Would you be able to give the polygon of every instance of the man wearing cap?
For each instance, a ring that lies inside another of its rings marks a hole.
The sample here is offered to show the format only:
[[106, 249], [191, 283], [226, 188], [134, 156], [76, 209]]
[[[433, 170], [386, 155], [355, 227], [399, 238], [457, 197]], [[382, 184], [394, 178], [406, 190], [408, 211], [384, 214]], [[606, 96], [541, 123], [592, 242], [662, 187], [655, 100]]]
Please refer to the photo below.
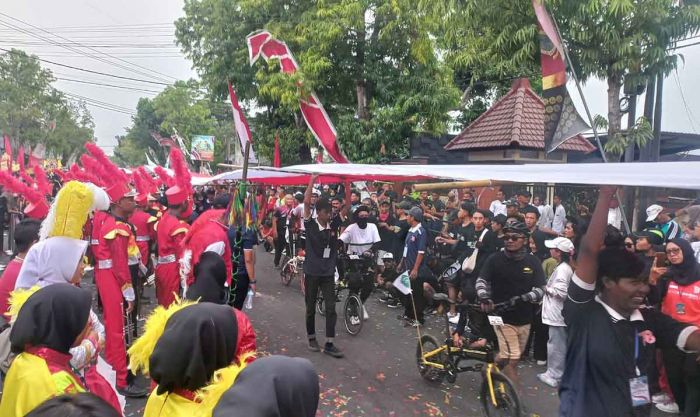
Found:
[[156, 295], [159, 305], [166, 307], [175, 301], [175, 297], [180, 291], [180, 260], [183, 254], [182, 242], [189, 228], [185, 220], [189, 218], [193, 210], [189, 192], [186, 188], [179, 185], [174, 185], [165, 191], [168, 207], [156, 225], [156, 234], [158, 250], [157, 266], [155, 270], [156, 284]]
[[505, 202], [506, 208], [506, 215], [508, 223], [515, 221], [524, 222], [524, 217], [521, 212], [520, 214], [518, 201], [514, 199], [510, 199]]
[[635, 234], [636, 239], [635, 248], [638, 255], [645, 265], [643, 272], [640, 276], [645, 277], [649, 277], [650, 272], [655, 258], [655, 253], [663, 251], [662, 245], [664, 244], [664, 236], [662, 231], [658, 229], [646, 229]]
[[663, 233], [665, 242], [675, 238], [682, 237], [682, 232], [679, 226], [675, 220], [673, 220], [669, 214], [664, 212], [664, 208], [659, 205], [655, 204], [648, 207], [646, 211], [647, 215], [646, 222], [653, 222]]
[[531, 208], [537, 208], [529, 203], [530, 202], [532, 195], [529, 191], [525, 190], [517, 193], [516, 196], [518, 205], [518, 209], [520, 213], [524, 214]]
[[509, 302], [513, 307], [499, 314], [504, 324], [495, 327], [499, 348], [499, 361], [503, 366], [503, 372], [517, 385], [518, 375], [517, 366], [528, 339], [535, 311], [531, 303], [537, 303], [542, 299], [546, 282], [540, 260], [527, 252], [527, 243], [529, 236], [529, 231], [523, 222], [514, 222], [506, 225], [504, 229], [505, 250], [494, 254], [487, 259], [480, 272], [476, 282], [477, 296], [481, 303], [483, 313], [491, 313], [494, 304]]
[[405, 297], [404, 304], [405, 308], [404, 315], [408, 325], [416, 327], [424, 323], [423, 317], [425, 305], [425, 301], [423, 293], [423, 286], [420, 274], [420, 269], [423, 264], [428, 238], [427, 233], [420, 222], [423, 220], [423, 212], [420, 207], [412, 207], [408, 213], [407, 220], [410, 227], [406, 236], [402, 259], [398, 269], [408, 272], [411, 284], [412, 293]]
[[115, 369], [117, 379], [116, 383], [119, 393], [128, 397], [141, 397], [146, 395], [146, 390], [135, 385], [127, 368], [127, 360], [125, 344], [123, 302], [127, 302], [126, 314], [131, 314], [134, 308], [135, 296], [129, 264], [129, 258], [139, 258], [139, 251], [132, 228], [128, 221], [135, 208], [134, 198], [136, 194], [127, 183], [116, 180], [106, 191], [111, 201], [110, 209], [101, 216], [98, 230], [93, 225], [92, 239], [98, 238], [95, 247], [95, 281], [100, 298], [102, 302], [106, 336], [105, 359]]

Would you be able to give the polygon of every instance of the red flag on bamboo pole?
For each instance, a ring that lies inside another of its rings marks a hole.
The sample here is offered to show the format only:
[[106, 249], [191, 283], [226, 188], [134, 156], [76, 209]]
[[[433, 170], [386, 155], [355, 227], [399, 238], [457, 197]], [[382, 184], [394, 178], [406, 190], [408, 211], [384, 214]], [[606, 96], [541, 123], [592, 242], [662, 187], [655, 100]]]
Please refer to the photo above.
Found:
[[276, 168], [280, 168], [281, 166], [280, 148], [279, 139], [279, 133], [277, 132], [275, 136], [274, 147], [274, 157], [273, 166]]
[[7, 170], [12, 173], [12, 152], [10, 138], [6, 133], [4, 136], [4, 140], [5, 154], [7, 157]]
[[25, 153], [24, 146], [20, 145], [18, 152], [18, 163], [20, 172], [24, 172], [25, 170]]

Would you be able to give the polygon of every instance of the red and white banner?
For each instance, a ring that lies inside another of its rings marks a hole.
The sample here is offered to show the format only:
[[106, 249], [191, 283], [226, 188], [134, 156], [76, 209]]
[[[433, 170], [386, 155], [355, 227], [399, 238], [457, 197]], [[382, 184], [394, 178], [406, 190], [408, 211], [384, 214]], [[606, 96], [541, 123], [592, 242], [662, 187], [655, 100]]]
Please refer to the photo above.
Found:
[[[314, 92], [309, 97], [300, 100], [300, 109], [307, 125], [316, 138], [319, 144], [335, 162], [344, 163], [349, 162], [340, 149], [337, 140], [337, 133], [323, 106]], [[268, 32], [263, 30], [251, 33], [247, 38], [251, 66], [262, 56], [267, 62], [271, 59], [276, 59], [280, 61], [281, 71], [290, 74], [296, 72], [299, 67], [287, 45], [283, 42], [276, 39]]]
[[249, 156], [249, 162], [257, 162], [254, 150], [252, 146], [253, 142], [249, 126], [241, 108], [235, 93], [230, 82], [228, 82], [228, 87], [232, 108], [235, 128], [240, 141], [242, 153], [245, 153], [245, 143], [250, 142], [251, 146]]

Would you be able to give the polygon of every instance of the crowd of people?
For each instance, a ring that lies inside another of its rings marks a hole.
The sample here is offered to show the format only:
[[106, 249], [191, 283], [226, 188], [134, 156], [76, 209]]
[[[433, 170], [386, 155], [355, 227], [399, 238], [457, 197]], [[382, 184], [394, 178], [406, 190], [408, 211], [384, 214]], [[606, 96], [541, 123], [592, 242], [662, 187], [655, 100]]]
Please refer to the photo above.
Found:
[[[661, 410], [695, 417], [700, 409], [700, 376], [697, 353], [700, 344], [700, 205], [672, 213], [657, 204], [648, 207], [644, 230], [628, 235], [622, 233], [614, 187], [601, 187], [593, 211], [581, 206], [569, 213], [557, 194], [550, 207], [542, 197], [520, 189], [509, 200], [502, 189], [488, 205], [478, 200], [473, 189], [418, 191], [398, 183], [322, 184], [312, 175], [305, 189], [260, 186], [254, 189], [217, 187], [192, 188], [189, 171], [177, 149], [171, 154], [174, 176], [157, 169], [154, 176], [139, 167], [128, 176], [91, 143], [80, 163], [61, 175], [56, 194], [33, 195], [13, 233], [16, 251], [0, 279], [0, 304], [4, 317], [0, 341], [0, 374], [4, 381], [0, 416], [50, 416], [77, 412], [98, 416], [123, 415], [124, 397], [148, 397], [144, 416], [315, 416], [319, 399], [319, 378], [309, 360], [278, 356], [258, 357], [255, 331], [243, 308], [256, 291], [256, 244], [264, 245], [275, 268], [283, 268], [282, 257], [302, 256], [307, 348], [339, 359], [346, 355], [335, 343], [337, 280], [346, 280], [364, 303], [376, 289], [387, 308], [404, 308], [399, 318], [406, 327], [419, 327], [437, 310], [434, 294], [448, 293], [452, 341], [457, 346], [497, 346], [499, 367], [516, 385], [522, 384], [517, 365], [531, 354], [543, 370], [537, 377], [543, 383], [559, 389], [562, 416], [648, 415], [654, 403]], [[154, 285], [157, 305], [140, 330], [145, 285]], [[324, 297], [325, 340], [319, 344], [315, 324], [318, 293]], [[368, 270], [352, 275], [346, 254], [370, 260]], [[97, 304], [82, 282], [85, 270], [94, 270]], [[411, 293], [400, 292], [392, 283], [403, 273], [409, 278]], [[0, 177], [10, 189], [21, 189], [20, 178]], [[364, 306], [358, 320], [370, 320], [373, 313]], [[153, 385], [144, 386], [138, 375], [148, 375]]]

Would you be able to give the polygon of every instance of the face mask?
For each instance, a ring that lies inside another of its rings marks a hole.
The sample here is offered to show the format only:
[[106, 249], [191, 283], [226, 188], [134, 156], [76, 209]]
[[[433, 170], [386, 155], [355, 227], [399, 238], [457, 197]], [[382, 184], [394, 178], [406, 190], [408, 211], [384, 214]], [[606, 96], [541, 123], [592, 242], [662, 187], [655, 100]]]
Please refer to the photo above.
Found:
[[366, 218], [360, 218], [357, 220], [357, 224], [359, 228], [364, 229], [366, 228], [368, 223], [368, 219]]

